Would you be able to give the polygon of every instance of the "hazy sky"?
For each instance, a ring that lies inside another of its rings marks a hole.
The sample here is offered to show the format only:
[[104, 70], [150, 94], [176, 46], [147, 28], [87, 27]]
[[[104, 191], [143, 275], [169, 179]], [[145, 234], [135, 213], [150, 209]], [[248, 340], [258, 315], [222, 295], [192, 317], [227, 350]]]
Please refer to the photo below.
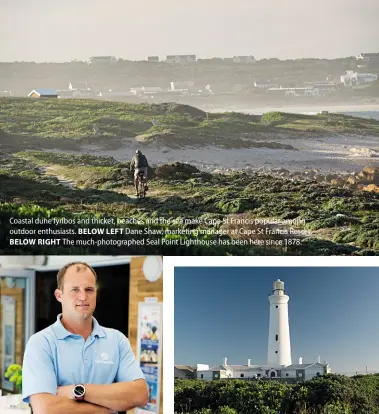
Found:
[[379, 372], [379, 320], [378, 316], [379, 268], [282, 268], [175, 268], [175, 364], [195, 365], [201, 363], [216, 365], [223, 362], [224, 357], [228, 357], [228, 364], [246, 364], [249, 358], [252, 364], [267, 364], [267, 356], [269, 313], [269, 305], [268, 296], [271, 292], [273, 282], [279, 278], [285, 282], [285, 288], [289, 297], [289, 316], [292, 357], [292, 363], [298, 363], [298, 357], [303, 357], [303, 363], [316, 362], [319, 353], [322, 361], [327, 360], [334, 372], [347, 373], [365, 370], [366, 364], [369, 371]]
[[143, 60], [149, 55], [159, 55], [162, 60], [167, 54], [196, 54], [199, 58], [216, 57], [231, 57], [235, 55], [252, 55], [258, 58], [277, 57], [281, 59], [311, 57], [331, 58], [352, 56], [362, 52], [379, 52], [379, 0], [373, 0], [198, 0], [66, 0], [62, 1], [44, 0], [0, 0], [0, 61], [68, 61], [75, 59], [84, 60], [93, 55], [113, 55], [119, 58], [134, 60]]

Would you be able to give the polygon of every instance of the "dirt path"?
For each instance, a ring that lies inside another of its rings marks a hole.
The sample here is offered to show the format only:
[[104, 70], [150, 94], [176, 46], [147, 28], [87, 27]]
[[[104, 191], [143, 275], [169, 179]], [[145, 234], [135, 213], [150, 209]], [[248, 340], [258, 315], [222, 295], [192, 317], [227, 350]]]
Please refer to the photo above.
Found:
[[56, 172], [56, 168], [53, 166], [43, 166], [39, 168], [41, 173], [49, 176], [53, 176], [57, 178], [59, 182], [59, 184], [65, 187], [70, 188], [77, 188], [76, 183], [76, 182], [61, 175], [60, 175]]

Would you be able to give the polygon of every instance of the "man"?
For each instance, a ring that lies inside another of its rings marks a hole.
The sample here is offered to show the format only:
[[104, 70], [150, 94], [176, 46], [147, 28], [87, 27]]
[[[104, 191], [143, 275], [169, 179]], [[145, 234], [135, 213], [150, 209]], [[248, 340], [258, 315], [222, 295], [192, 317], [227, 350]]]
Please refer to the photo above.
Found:
[[23, 401], [31, 403], [34, 414], [64, 414], [69, 413], [88, 414], [102, 414], [128, 410], [135, 407], [146, 405], [148, 397], [147, 385], [143, 374], [134, 356], [127, 338], [118, 330], [102, 327], [92, 315], [95, 309], [97, 292], [96, 287], [97, 274], [87, 263], [73, 262], [63, 267], [57, 274], [57, 288], [54, 295], [62, 305], [62, 312], [54, 324], [32, 336], [26, 346], [23, 365]]
[[149, 168], [148, 162], [146, 156], [142, 154], [141, 150], [136, 150], [136, 154], [135, 155], [132, 159], [130, 165], [130, 171], [134, 171], [134, 183], [136, 191], [136, 196], [138, 196], [138, 187], [139, 179], [138, 174], [139, 172], [143, 172], [145, 177], [145, 187], [146, 191], [148, 188], [147, 184], [148, 178], [148, 166]]

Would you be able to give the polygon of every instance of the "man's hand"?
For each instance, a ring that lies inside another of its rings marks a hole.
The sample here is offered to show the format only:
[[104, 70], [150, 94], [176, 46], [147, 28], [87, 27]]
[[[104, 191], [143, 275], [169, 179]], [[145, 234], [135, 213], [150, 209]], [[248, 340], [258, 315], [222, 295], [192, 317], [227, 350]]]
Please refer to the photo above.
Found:
[[68, 398], [73, 400], [74, 398], [73, 393], [74, 385], [69, 385], [65, 386], [59, 386], [57, 389], [57, 396], [64, 397]]

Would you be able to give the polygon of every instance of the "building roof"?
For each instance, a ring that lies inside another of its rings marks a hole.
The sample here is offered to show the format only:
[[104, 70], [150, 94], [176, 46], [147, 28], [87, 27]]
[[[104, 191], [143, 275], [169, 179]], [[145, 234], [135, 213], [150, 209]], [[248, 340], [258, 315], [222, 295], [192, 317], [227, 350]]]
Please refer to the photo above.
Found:
[[213, 366], [209, 368], [209, 371], [224, 370], [230, 370], [233, 368], [227, 365], [221, 364], [219, 365]]
[[261, 365], [233, 365], [228, 367], [235, 371], [241, 371], [254, 370], [261, 369], [259, 370], [264, 370], [263, 366]]
[[27, 96], [29, 96], [35, 92], [41, 96], [46, 95], [52, 96], [50, 95], [58, 95], [57, 90], [53, 89], [35, 89]]
[[379, 58], [379, 53], [362, 53], [358, 56], [371, 57], [375, 57]]
[[193, 372], [197, 371], [196, 370], [196, 367], [194, 367], [186, 365], [175, 365], [175, 368], [182, 370], [183, 369], [189, 370]]
[[196, 372], [196, 368], [190, 366], [182, 365], [175, 365], [175, 368], [180, 371], [185, 375], [192, 375]]
[[285, 367], [282, 369], [304, 369], [308, 368], [312, 366], [320, 366], [325, 367], [329, 365], [326, 363], [320, 363], [316, 362], [314, 363], [297, 364], [293, 364]]

